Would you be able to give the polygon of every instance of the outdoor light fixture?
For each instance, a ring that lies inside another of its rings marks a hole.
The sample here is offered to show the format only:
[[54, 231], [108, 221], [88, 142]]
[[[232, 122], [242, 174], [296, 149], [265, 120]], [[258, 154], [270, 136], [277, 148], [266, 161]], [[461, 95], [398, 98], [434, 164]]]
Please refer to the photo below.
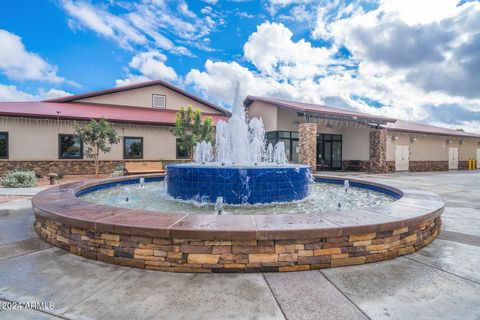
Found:
[[458, 143], [463, 144], [465, 143], [465, 140], [459, 140], [461, 141]]
[[448, 139], [447, 138], [447, 142], [446, 140], [447, 144], [451, 144], [452, 142], [452, 140]]
[[393, 136], [392, 135], [392, 140], [395, 141], [399, 139], [399, 136], [395, 136], [397, 135]]
[[411, 137], [410, 140], [413, 144], [414, 143], [417, 141], [417, 138], [415, 137]]

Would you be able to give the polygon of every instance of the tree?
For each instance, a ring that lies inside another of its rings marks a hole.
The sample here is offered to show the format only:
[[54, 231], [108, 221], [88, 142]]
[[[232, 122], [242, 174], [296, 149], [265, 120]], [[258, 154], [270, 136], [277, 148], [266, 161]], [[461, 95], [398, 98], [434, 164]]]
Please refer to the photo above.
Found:
[[206, 117], [202, 123], [201, 110], [197, 109], [193, 110], [190, 105], [186, 108], [182, 107], [176, 115], [176, 122], [174, 128], [171, 129], [172, 134], [177, 138], [177, 146], [182, 151], [186, 151], [190, 160], [192, 160], [194, 147], [198, 142], [205, 141], [213, 141], [213, 122], [211, 117]]
[[99, 175], [99, 161], [98, 161], [100, 152], [105, 153], [110, 152], [112, 145], [119, 143], [120, 139], [117, 133], [110, 123], [104, 119], [97, 121], [93, 119], [89, 123], [85, 124], [77, 123], [79, 122], [74, 123], [75, 136], [81, 140], [85, 147], [85, 153], [87, 157], [94, 159], [95, 167], [95, 174], [97, 178]]

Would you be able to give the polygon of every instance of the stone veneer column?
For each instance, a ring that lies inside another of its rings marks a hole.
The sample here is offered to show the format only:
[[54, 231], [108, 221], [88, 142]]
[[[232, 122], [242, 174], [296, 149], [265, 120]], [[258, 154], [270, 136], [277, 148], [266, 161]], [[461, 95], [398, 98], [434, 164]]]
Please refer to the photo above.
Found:
[[370, 135], [370, 171], [374, 173], [387, 173], [386, 149], [386, 145], [387, 131], [384, 129], [378, 129], [371, 132]]
[[306, 164], [312, 166], [312, 173], [316, 171], [316, 160], [317, 152], [316, 148], [317, 144], [317, 124], [313, 123], [300, 123], [299, 126], [299, 146], [300, 150], [299, 155], [299, 162], [302, 164]]

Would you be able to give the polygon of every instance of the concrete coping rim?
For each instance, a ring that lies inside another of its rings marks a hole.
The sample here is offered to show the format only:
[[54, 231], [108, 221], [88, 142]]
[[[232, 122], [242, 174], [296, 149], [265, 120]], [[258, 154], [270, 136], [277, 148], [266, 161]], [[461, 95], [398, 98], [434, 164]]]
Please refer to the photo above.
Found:
[[433, 192], [378, 183], [370, 180], [346, 177], [335, 177], [315, 174], [315, 179], [323, 179], [340, 182], [347, 179], [352, 183], [388, 190], [401, 196], [398, 200], [385, 205], [369, 208], [291, 215], [287, 214], [271, 215], [243, 215], [221, 216], [174, 213], [122, 208], [91, 203], [81, 199], [76, 195], [85, 189], [104, 184], [134, 179], [164, 177], [164, 174], [151, 174], [81, 181], [53, 187], [40, 192], [31, 200], [35, 214], [74, 227], [119, 234], [141, 236], [184, 239], [225, 240], [267, 240], [306, 239], [326, 237], [336, 237], [373, 232], [382, 232], [416, 225], [422, 221], [439, 217], [443, 213], [444, 201]]

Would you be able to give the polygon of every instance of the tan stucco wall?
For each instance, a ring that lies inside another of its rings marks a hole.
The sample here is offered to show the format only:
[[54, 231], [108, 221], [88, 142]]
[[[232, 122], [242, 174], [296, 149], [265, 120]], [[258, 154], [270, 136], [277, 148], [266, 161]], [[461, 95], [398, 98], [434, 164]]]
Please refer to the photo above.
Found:
[[[395, 145], [410, 145], [410, 161], [448, 161], [448, 149], [451, 147], [455, 147], [459, 148], [459, 161], [465, 161], [469, 159], [476, 158], [476, 150], [480, 139], [454, 137], [450, 137], [437, 135], [417, 135], [413, 133], [394, 132], [392, 131], [387, 133], [387, 161], [395, 161]], [[410, 139], [415, 136], [417, 140], [413, 143]], [[393, 140], [392, 136], [398, 136], [398, 140]], [[453, 142], [447, 145], [447, 139]], [[464, 144], [460, 144], [461, 139], [466, 142]]]
[[256, 101], [251, 104], [247, 110], [247, 114], [250, 119], [256, 117], [262, 119], [266, 132], [278, 130], [277, 117], [277, 107], [271, 106], [262, 102]]
[[370, 158], [370, 132], [374, 129], [366, 128], [359, 128], [345, 127], [329, 128], [324, 125], [320, 124], [317, 127], [317, 132], [325, 134], [342, 134], [342, 160], [359, 160], [368, 161]]
[[[356, 128], [348, 127], [328, 128], [326, 125], [318, 124], [317, 129], [317, 133], [335, 134], [339, 134], [343, 135], [342, 156], [342, 160], [363, 160], [368, 161], [370, 157], [370, 132], [373, 130], [369, 128]], [[298, 132], [298, 124], [304, 122], [304, 118], [298, 115], [297, 111], [276, 107], [262, 102], [254, 101], [248, 109], [250, 117], [262, 117], [266, 131], [291, 131]]]
[[[70, 134], [74, 132], [71, 121], [60, 121], [60, 126], [57, 132], [57, 124], [55, 120], [51, 120], [20, 118], [0, 118], [0, 131], [9, 131], [9, 160], [54, 160], [58, 159], [58, 133], [63, 134]], [[139, 137], [143, 137], [144, 147], [144, 160], [174, 160], [176, 157], [176, 142], [175, 138], [169, 131], [169, 127], [151, 126], [129, 125], [113, 124], [122, 139], [119, 144], [113, 146], [110, 153], [101, 155], [100, 160], [119, 160], [123, 159], [123, 144], [122, 127], [126, 136]]]
[[476, 159], [477, 157], [477, 148], [480, 148], [479, 144], [480, 140], [479, 138], [478, 140], [472, 139], [465, 139], [465, 143], [460, 145], [459, 150], [459, 160], [462, 161], [466, 161], [472, 159]]
[[87, 98], [75, 100], [75, 102], [82, 102], [106, 104], [134, 106], [152, 108], [152, 95], [155, 94], [166, 95], [166, 109], [178, 110], [183, 106], [188, 106], [190, 105], [196, 108], [200, 108], [202, 112], [215, 113], [213, 114], [218, 114], [222, 113], [197, 101], [176, 92], [170, 89], [160, 85], [154, 85], [152, 86], [134, 89], [108, 94]]
[[299, 130], [298, 124], [304, 122], [304, 121], [303, 117], [299, 117], [297, 112], [295, 111], [283, 108], [278, 108], [277, 115], [277, 121], [278, 129], [276, 130], [289, 131], [293, 131], [298, 132]]

